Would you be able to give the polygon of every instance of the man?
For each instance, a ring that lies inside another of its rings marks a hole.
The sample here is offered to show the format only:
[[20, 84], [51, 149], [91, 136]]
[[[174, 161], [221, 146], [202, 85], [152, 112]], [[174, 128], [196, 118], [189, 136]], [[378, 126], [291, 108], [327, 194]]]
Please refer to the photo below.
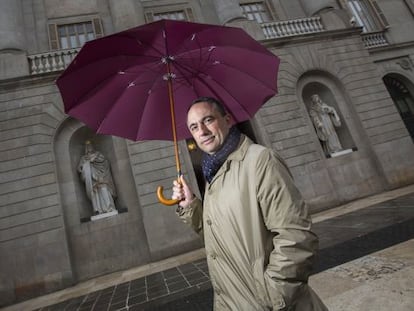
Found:
[[203, 173], [207, 181], [204, 202], [195, 196], [183, 177], [173, 185], [173, 198], [181, 200], [176, 213], [186, 222], [190, 223], [195, 231], [204, 235], [205, 247], [211, 280], [214, 290], [214, 310], [248, 311], [253, 310], [294, 310], [298, 311], [327, 310], [315, 293], [308, 287], [307, 283], [317, 245], [317, 237], [310, 231], [311, 223], [305, 204], [294, 184], [285, 163], [273, 152], [267, 148], [255, 144], [231, 125], [231, 118], [218, 101], [212, 98], [200, 98], [194, 102], [187, 114], [187, 125], [199, 148], [205, 153], [202, 164]]

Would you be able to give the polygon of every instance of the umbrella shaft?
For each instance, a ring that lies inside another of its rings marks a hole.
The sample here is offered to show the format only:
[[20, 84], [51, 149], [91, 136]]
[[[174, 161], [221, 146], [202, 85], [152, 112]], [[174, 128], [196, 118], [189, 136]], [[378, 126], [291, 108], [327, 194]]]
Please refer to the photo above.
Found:
[[172, 83], [172, 79], [171, 75], [170, 64], [168, 60], [166, 63], [168, 75], [167, 84], [168, 82], [168, 91], [170, 107], [171, 119], [172, 129], [173, 139], [174, 145], [175, 157], [177, 172], [177, 176], [178, 178], [181, 174], [181, 169], [179, 155], [179, 151], [178, 146], [176, 129], [175, 114], [175, 105], [173, 93]]

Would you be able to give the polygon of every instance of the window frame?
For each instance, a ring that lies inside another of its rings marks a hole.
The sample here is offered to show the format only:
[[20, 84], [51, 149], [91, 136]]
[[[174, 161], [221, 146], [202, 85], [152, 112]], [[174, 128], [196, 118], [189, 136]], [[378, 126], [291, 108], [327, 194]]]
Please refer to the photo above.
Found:
[[[64, 26], [68, 26], [72, 25], [76, 27], [77, 25], [91, 23], [92, 28], [94, 36], [93, 40], [104, 36], [102, 21], [98, 16], [92, 16], [94, 17], [78, 19], [80, 18], [61, 19], [49, 21], [47, 27], [48, 31], [49, 47], [50, 50], [54, 50], [73, 49], [79, 48], [86, 42], [93, 39], [87, 40], [81, 45], [74, 47], [62, 47], [61, 40], [59, 33], [59, 27]], [[80, 43], [78, 34], [75, 39]]]
[[194, 16], [194, 14], [192, 8], [187, 6], [183, 7], [174, 7], [169, 6], [168, 8], [164, 7], [159, 8], [154, 7], [148, 8], [144, 10], [145, 21], [148, 23], [153, 22], [158, 20], [153, 17], [157, 15], [176, 13], [178, 12], [182, 12], [185, 18], [184, 21], [188, 21], [193, 22], [195, 21]]
[[[363, 33], [370, 33], [375, 32], [382, 31], [389, 28], [389, 24], [384, 13], [381, 8], [375, 0], [340, 0], [343, 9], [344, 9], [348, 12], [350, 16], [355, 18], [360, 26], [363, 27]], [[368, 16], [368, 18], [360, 14], [356, 14], [352, 8], [350, 2], [358, 2], [363, 3], [363, 7], [368, 11], [363, 14]], [[370, 27], [366, 23], [362, 22], [365, 20], [370, 20], [374, 25]]]
[[269, 21], [260, 22], [256, 19], [252, 20], [258, 22], [259, 24], [273, 22], [279, 19], [277, 15], [274, 7], [270, 0], [239, 0], [239, 5], [242, 11], [244, 16], [248, 19], [248, 18], [245, 14], [244, 9], [243, 11], [243, 6], [257, 4], [262, 4], [264, 9], [267, 14], [269, 18]]

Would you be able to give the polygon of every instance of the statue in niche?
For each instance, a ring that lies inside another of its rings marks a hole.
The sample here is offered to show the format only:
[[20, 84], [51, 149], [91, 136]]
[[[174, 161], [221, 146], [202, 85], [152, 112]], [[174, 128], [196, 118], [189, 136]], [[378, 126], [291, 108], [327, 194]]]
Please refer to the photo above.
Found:
[[101, 152], [95, 150], [91, 142], [89, 140], [85, 142], [85, 154], [82, 156], [78, 165], [78, 171], [82, 180], [85, 183], [86, 193], [92, 204], [94, 215], [102, 214], [114, 211], [116, 210], [114, 199], [116, 197], [116, 193], [112, 177], [109, 163]]
[[341, 122], [339, 116], [334, 108], [328, 105], [321, 100], [318, 94], [311, 95], [310, 116], [316, 130], [318, 138], [322, 143], [324, 150], [326, 154], [330, 155], [336, 152], [343, 150], [342, 146], [340, 142], [335, 128], [341, 126]]

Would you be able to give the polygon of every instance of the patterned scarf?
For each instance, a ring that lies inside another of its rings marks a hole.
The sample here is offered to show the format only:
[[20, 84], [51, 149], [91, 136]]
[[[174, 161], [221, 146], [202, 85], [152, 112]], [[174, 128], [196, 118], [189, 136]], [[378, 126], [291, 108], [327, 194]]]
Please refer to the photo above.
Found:
[[225, 161], [231, 152], [232, 152], [236, 149], [239, 143], [241, 135], [240, 131], [234, 126], [230, 129], [229, 133], [222, 146], [217, 152], [211, 155], [206, 153], [203, 154], [202, 163], [202, 168], [203, 174], [207, 181], [210, 183], [219, 169]]

